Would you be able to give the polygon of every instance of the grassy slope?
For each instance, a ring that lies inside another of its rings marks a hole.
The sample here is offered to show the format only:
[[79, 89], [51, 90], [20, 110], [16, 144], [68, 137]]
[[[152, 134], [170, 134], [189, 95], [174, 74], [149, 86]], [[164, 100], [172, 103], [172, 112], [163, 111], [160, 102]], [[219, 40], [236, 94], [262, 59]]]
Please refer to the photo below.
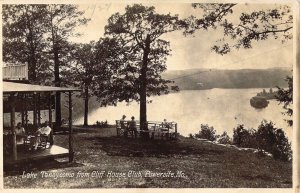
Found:
[[[18, 188], [22, 187], [39, 188], [89, 188], [96, 187], [100, 188], [143, 187], [162, 187], [171, 188], [182, 187], [191, 188], [242, 187], [251, 188], [258, 187], [262, 188], [271, 187], [292, 187], [292, 163], [287, 162], [277, 161], [270, 157], [261, 156], [251, 153], [202, 141], [186, 138], [181, 138], [177, 141], [144, 141], [140, 139], [129, 139], [113, 137], [115, 128], [107, 129], [96, 129], [90, 128], [83, 130], [86, 133], [80, 133], [75, 134], [75, 163], [71, 164], [65, 163], [41, 163], [37, 166], [27, 169], [37, 172], [45, 170], [52, 172], [91, 172], [95, 170], [101, 171], [101, 170], [127, 173], [130, 170], [140, 171], [144, 172], [148, 170], [155, 172], [170, 171], [174, 172], [181, 171], [185, 173], [186, 178], [147, 178], [143, 176], [135, 178], [84, 178], [80, 179], [76, 178], [44, 179], [40, 178], [36, 179], [22, 179], [21, 176], [8, 176], [4, 178], [4, 184], [6, 188]], [[55, 136], [55, 142], [63, 146], [67, 146], [66, 136]]]

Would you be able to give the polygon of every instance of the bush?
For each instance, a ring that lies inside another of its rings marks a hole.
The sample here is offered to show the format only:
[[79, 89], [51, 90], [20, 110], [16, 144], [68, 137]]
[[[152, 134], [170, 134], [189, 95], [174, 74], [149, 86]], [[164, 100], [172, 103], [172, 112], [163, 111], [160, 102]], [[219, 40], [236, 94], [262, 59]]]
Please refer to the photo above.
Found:
[[189, 138], [193, 139], [194, 137], [194, 136], [191, 132], [189, 135]]
[[227, 132], [223, 132], [222, 136], [221, 134], [220, 137], [218, 139], [218, 143], [223, 144], [231, 144], [231, 139], [228, 135]]
[[94, 125], [99, 127], [102, 128], [108, 127], [108, 123], [106, 119], [106, 121], [101, 121], [101, 122], [97, 120], [95, 124]]
[[253, 129], [244, 129], [244, 125], [238, 125], [236, 129], [233, 130], [233, 144], [239, 146], [237, 147], [253, 148], [257, 148], [256, 138], [255, 135], [256, 131]]
[[285, 134], [282, 129], [277, 129], [276, 132], [276, 136], [277, 146], [276, 146], [277, 148], [273, 151], [273, 155], [275, 159], [280, 159], [286, 161], [292, 160], [292, 154], [291, 143], [289, 143], [287, 137], [286, 139]]
[[291, 159], [292, 157], [291, 145], [285, 135], [284, 131], [280, 128], [276, 128], [272, 122], [268, 122], [264, 121], [259, 125], [259, 127], [256, 134], [256, 140], [258, 144], [258, 149], [260, 150], [264, 150], [272, 154], [275, 159], [279, 159], [284, 160], [286, 161]]
[[272, 122], [261, 121], [263, 122], [259, 126], [257, 131], [253, 129], [244, 129], [244, 125], [239, 125], [234, 131], [233, 140], [233, 144], [239, 147], [252, 148], [256, 148], [261, 151], [265, 151], [271, 153], [275, 159], [278, 159], [286, 161], [291, 160], [292, 156], [291, 144], [288, 141], [283, 130], [280, 128], [276, 128]]
[[216, 135], [216, 130], [212, 127], [207, 126], [209, 125], [205, 125], [201, 124], [201, 129], [198, 134], [195, 134], [195, 138], [199, 138], [206, 139], [210, 141], [215, 141], [218, 137], [218, 135]]
[[253, 148], [257, 149], [261, 152], [265, 151], [272, 154], [275, 159], [279, 159], [284, 161], [288, 161], [292, 159], [292, 155], [291, 144], [285, 135], [284, 131], [280, 128], [276, 128], [272, 122], [262, 121], [257, 130], [253, 129], [245, 129], [243, 125], [238, 125], [233, 131], [233, 140], [228, 136], [227, 132], [223, 132], [222, 136], [216, 135], [216, 130], [212, 127], [205, 125], [201, 124], [201, 130], [196, 135], [189, 134], [189, 138], [199, 138], [206, 139], [212, 141], [216, 141], [221, 144], [231, 144], [235, 145], [239, 147], [248, 148]]

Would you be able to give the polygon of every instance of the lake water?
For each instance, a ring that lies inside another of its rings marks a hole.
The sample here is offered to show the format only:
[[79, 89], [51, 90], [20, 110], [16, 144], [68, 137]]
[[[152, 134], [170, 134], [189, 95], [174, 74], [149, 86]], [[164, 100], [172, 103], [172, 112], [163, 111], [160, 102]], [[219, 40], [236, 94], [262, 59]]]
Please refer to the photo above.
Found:
[[[214, 127], [219, 135], [226, 131], [231, 137], [233, 133], [233, 129], [239, 124], [244, 124], [246, 128], [257, 128], [262, 120], [272, 121], [276, 126], [284, 129], [289, 139], [292, 139], [292, 127], [288, 126], [284, 119], [290, 117], [287, 117], [282, 114], [283, 110], [282, 105], [278, 105], [278, 101], [271, 100], [268, 107], [259, 110], [250, 106], [250, 99], [263, 89], [213, 89], [209, 90], [201, 90], [183, 91], [166, 95], [153, 97], [150, 98], [153, 102], [147, 105], [147, 113], [148, 121], [161, 121], [165, 118], [169, 121], [174, 121], [178, 123], [178, 130], [182, 135], [187, 136], [191, 133], [196, 134], [200, 129], [200, 124], [207, 124]], [[90, 113], [89, 114], [89, 123], [91, 124], [97, 121], [103, 121], [107, 120], [110, 124], [114, 124], [116, 120], [120, 119], [124, 113], [128, 119], [132, 116], [139, 118], [139, 104], [135, 102], [130, 104], [120, 103], [115, 107], [102, 107]], [[83, 124], [83, 118], [79, 118], [74, 124]]]

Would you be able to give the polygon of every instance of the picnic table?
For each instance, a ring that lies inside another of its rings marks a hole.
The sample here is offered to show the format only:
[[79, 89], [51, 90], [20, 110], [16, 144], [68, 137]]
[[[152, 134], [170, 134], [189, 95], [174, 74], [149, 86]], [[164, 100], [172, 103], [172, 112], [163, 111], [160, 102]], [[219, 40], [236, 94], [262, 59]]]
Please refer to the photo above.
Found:
[[165, 122], [149, 121], [145, 124], [147, 124], [147, 130], [141, 130], [139, 121], [136, 121], [136, 128], [130, 128], [130, 122], [132, 121], [123, 120], [125, 121], [117, 120], [116, 121], [116, 126], [117, 136], [132, 137], [137, 137], [142, 135], [142, 133], [149, 133], [150, 138], [153, 139], [177, 139], [177, 134], [178, 136], [177, 129], [177, 123], [175, 122]]

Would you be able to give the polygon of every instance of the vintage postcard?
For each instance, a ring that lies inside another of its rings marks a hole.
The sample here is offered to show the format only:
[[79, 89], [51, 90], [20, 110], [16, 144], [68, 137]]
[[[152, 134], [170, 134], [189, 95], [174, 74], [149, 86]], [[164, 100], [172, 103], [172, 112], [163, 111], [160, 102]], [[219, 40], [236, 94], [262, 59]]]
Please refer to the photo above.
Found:
[[1, 4], [2, 80], [1, 157], [1, 190], [6, 191], [32, 189], [59, 189], [66, 191], [81, 191], [86, 188], [90, 191], [120, 191], [117, 189], [139, 191], [210, 191], [215, 192], [250, 191], [298, 192], [298, 143], [299, 97], [298, 90], [300, 53], [299, 2], [295, 1], [150, 1], [95, 1], [91, 2], [73, 1], [60, 2], [12, 1], [3, 0]]

